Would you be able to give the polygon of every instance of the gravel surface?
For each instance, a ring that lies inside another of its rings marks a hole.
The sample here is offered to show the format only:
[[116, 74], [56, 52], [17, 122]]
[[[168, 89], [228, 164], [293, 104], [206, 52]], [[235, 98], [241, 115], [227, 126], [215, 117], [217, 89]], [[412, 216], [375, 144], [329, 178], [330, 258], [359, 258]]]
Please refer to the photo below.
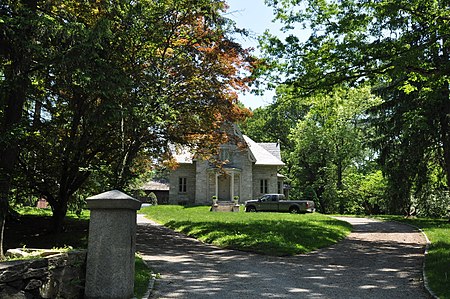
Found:
[[138, 214], [138, 226], [137, 249], [153, 270], [162, 276], [156, 281], [150, 298], [409, 298], [431, 298], [423, 287], [422, 274], [423, 253], [426, 243], [424, 236], [409, 226], [394, 222], [381, 222], [376, 220], [363, 218], [338, 218], [353, 224], [353, 231], [346, 239], [331, 247], [307, 254], [290, 257], [271, 257], [231, 250], [224, 250], [211, 245], [205, 244], [157, 224]]

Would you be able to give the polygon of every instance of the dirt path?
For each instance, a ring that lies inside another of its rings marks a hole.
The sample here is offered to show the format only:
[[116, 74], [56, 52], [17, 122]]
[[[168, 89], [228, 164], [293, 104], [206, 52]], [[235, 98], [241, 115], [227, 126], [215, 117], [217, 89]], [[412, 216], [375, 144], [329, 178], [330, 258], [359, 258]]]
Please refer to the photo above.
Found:
[[349, 237], [336, 245], [313, 253], [291, 257], [272, 257], [221, 249], [198, 241], [146, 220], [142, 215], [138, 215], [138, 226], [137, 250], [142, 253], [153, 269], [161, 274], [161, 279], [157, 280], [151, 298], [342, 298], [429, 298], [422, 281], [422, 266], [425, 241], [423, 235], [408, 226], [391, 222], [380, 222], [375, 220], [362, 218], [341, 218], [355, 226]]

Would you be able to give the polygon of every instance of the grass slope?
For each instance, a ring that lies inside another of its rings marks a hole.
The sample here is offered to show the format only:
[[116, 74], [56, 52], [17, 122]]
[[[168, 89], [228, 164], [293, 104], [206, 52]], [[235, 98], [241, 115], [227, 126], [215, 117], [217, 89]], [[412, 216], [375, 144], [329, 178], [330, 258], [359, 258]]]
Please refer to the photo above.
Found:
[[179, 231], [196, 238], [204, 242], [213, 244], [220, 247], [271, 255], [276, 255], [280, 256], [306, 253], [319, 248], [329, 246], [346, 237], [351, 232], [351, 224], [327, 217], [317, 213], [296, 215], [279, 213], [244, 213], [210, 212], [207, 206], [186, 207], [178, 206], [154, 206], [140, 210], [150, 218], [172, 229]]

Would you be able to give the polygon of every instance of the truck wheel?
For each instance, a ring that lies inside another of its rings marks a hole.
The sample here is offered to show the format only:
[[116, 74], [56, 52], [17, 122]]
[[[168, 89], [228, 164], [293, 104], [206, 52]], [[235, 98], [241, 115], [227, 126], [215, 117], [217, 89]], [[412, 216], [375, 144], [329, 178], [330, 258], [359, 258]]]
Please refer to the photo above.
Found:
[[256, 212], [256, 208], [253, 206], [249, 206], [248, 208], [247, 206], [246, 212]]
[[292, 214], [298, 214], [299, 212], [299, 208], [295, 206], [289, 208], [289, 212]]

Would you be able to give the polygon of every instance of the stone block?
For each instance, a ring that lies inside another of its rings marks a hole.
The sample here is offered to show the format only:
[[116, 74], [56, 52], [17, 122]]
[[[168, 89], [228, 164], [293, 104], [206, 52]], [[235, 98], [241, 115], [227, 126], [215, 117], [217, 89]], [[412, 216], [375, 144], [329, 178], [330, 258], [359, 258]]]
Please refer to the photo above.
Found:
[[[23, 260], [0, 263], [0, 275], [6, 282], [0, 282], [0, 298], [59, 298], [74, 299], [83, 297], [84, 277], [84, 268], [86, 252], [81, 250], [74, 252], [65, 252], [61, 254], [39, 259]], [[50, 263], [47, 261], [51, 259]]]
[[23, 291], [15, 289], [10, 287], [6, 287], [0, 291], [0, 298], [15, 299], [30, 299], [32, 298], [32, 294], [28, 294]]
[[23, 279], [33, 278], [40, 277], [46, 277], [49, 273], [48, 269], [46, 268], [40, 268], [36, 269], [28, 269], [23, 275]]
[[232, 202], [228, 203], [220, 202], [221, 203], [214, 204], [212, 205], [210, 210], [214, 212], [239, 212], [240, 208], [239, 205], [237, 205]]
[[40, 288], [43, 284], [41, 280], [33, 279], [31, 279], [27, 284], [25, 287], [25, 290], [29, 291], [30, 290], [34, 290]]
[[13, 281], [22, 277], [23, 275], [27, 270], [27, 264], [25, 263], [21, 263], [23, 264], [20, 264], [2, 271], [2, 273], [0, 273], [0, 282], [8, 282]]
[[[25, 286], [26, 284], [24, 280], [22, 279], [18, 279], [7, 283], [7, 285], [14, 288], [18, 290], [22, 290]], [[0, 290], [4, 288], [1, 285], [0, 284]]]

